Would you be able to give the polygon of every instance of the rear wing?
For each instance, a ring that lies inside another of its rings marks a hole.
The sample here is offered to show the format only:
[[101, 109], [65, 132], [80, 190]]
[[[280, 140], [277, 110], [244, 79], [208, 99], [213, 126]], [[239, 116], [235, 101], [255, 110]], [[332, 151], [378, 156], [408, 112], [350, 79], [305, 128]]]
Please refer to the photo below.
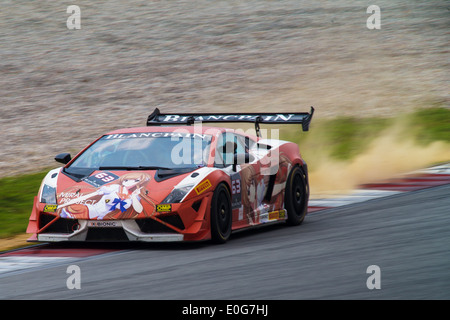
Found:
[[259, 137], [259, 124], [302, 124], [302, 131], [308, 131], [311, 120], [315, 109], [312, 106], [310, 113], [305, 112], [301, 113], [279, 112], [280, 113], [180, 113], [162, 114], [158, 108], [155, 109], [152, 114], [149, 115], [147, 121], [147, 126], [158, 125], [191, 125], [197, 122], [211, 122], [220, 123], [241, 122], [254, 123], [257, 134]]

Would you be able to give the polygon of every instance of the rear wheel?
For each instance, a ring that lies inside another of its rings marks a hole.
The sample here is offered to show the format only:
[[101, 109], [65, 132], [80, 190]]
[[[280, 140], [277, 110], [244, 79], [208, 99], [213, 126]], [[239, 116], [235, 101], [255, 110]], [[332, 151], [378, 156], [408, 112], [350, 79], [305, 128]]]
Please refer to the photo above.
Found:
[[306, 178], [299, 166], [295, 166], [291, 171], [289, 175], [286, 183], [285, 194], [285, 207], [288, 216], [287, 221], [287, 225], [300, 225], [303, 221], [306, 215], [307, 211], [307, 205], [309, 197], [309, 189], [306, 182]]
[[211, 226], [211, 237], [213, 242], [220, 243], [225, 243], [231, 235], [232, 217], [231, 200], [229, 192], [226, 186], [222, 183], [218, 185], [218, 186], [214, 192], [212, 199], [210, 216]]

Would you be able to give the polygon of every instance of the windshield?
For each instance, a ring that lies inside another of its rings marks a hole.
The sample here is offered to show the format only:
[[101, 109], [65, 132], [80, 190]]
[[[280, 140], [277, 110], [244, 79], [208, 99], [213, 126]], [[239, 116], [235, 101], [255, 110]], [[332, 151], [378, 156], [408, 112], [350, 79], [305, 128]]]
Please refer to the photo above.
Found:
[[211, 139], [210, 135], [188, 133], [166, 132], [153, 132], [149, 133], [132, 133], [108, 135], [104, 136], [87, 149], [80, 156], [79, 155], [69, 167], [65, 169], [67, 173], [80, 174], [95, 170], [110, 169], [123, 169], [127, 170], [140, 169], [165, 169], [194, 168], [205, 166], [208, 161]]

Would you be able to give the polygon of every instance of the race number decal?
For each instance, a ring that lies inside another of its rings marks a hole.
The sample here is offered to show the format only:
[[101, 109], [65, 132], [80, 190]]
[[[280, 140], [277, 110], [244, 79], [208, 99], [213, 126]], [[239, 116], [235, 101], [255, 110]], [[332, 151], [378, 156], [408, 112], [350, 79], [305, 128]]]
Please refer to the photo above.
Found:
[[104, 171], [88, 177], [86, 177], [82, 179], [83, 181], [88, 183], [97, 188], [101, 187], [103, 185], [113, 181], [119, 178], [120, 177], [110, 172]]
[[231, 175], [231, 203], [232, 209], [240, 208], [242, 204], [241, 203], [241, 180], [239, 172]]

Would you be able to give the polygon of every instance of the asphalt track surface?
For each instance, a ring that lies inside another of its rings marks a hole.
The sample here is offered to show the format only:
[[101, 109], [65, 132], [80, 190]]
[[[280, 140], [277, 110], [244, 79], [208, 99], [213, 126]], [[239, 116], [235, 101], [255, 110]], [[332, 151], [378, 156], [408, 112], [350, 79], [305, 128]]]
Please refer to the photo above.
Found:
[[[300, 227], [289, 227], [282, 225], [272, 226], [234, 234], [228, 243], [221, 245], [206, 243], [101, 245], [81, 245], [49, 246], [54, 249], [75, 250], [99, 250], [104, 253], [85, 257], [62, 258], [51, 263], [14, 272], [0, 274], [0, 299], [165, 299], [169, 300], [202, 299], [288, 300], [295, 299], [450, 299], [449, 247], [450, 241], [450, 184], [442, 186], [405, 193], [337, 208], [311, 213]], [[80, 267], [81, 288], [69, 290], [66, 284], [69, 275], [66, 271], [69, 265], [76, 265]], [[373, 264], [380, 267], [380, 289], [368, 289], [366, 282], [373, 273], [367, 273], [367, 268]]]

